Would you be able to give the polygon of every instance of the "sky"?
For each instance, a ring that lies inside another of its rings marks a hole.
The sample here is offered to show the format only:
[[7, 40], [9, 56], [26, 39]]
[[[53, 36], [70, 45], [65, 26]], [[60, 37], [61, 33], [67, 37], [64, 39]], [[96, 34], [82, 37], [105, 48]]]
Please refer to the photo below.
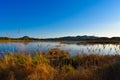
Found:
[[31, 37], [46, 38], [60, 37], [67, 36], [87, 35], [92, 36], [100, 36], [104, 37], [104, 36], [108, 37], [119, 36], [120, 38], [120, 0], [0, 0], [0, 36], [4, 36], [17, 37], [25, 36], [26, 35]]

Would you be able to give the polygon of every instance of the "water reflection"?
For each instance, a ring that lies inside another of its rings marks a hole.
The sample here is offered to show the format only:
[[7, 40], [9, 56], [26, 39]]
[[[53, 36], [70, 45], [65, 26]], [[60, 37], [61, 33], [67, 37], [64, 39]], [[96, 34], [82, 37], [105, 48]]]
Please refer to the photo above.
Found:
[[71, 55], [84, 54], [119, 54], [120, 52], [120, 45], [108, 44], [61, 44], [58, 42], [33, 42], [21, 43], [17, 43], [11, 42], [13, 43], [0, 43], [0, 52], [1, 54], [10, 52], [21, 53], [33, 53], [40, 52], [40, 51], [44, 53], [45, 52], [48, 50], [52, 49], [53, 48], [58, 48], [60, 49], [69, 51]]

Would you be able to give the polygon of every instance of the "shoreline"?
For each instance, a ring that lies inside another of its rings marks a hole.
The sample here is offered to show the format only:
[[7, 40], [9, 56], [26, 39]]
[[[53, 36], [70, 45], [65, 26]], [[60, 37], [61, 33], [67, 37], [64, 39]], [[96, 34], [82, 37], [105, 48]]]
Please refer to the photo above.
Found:
[[5, 42], [60, 42], [60, 44], [120, 44], [120, 40], [81, 40], [77, 41], [67, 40], [0, 40], [0, 43]]

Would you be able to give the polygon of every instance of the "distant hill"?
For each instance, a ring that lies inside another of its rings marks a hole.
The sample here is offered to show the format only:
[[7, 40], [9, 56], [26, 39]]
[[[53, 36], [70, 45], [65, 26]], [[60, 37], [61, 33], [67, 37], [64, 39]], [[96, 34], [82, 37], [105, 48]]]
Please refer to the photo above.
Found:
[[0, 40], [41, 40], [38, 38], [33, 38], [28, 36], [24, 36], [19, 38], [14, 38], [4, 37], [0, 37]]
[[83, 36], [70, 36], [55, 38], [47, 38], [43, 39], [37, 38], [33, 38], [28, 36], [24, 36], [19, 38], [14, 38], [4, 37], [0, 37], [1, 42], [3, 40], [28, 40], [41, 41], [102, 41], [100, 42], [105, 41], [103, 42], [108, 41], [106, 42], [110, 41], [108, 42], [113, 41], [117, 41], [118, 42], [119, 41], [120, 43], [120, 37], [111, 37], [113, 38], [104, 37], [90, 36], [85, 35]]
[[120, 37], [111, 37], [113, 38], [104, 37], [90, 36], [85, 35], [83, 36], [70, 36], [64, 37], [54, 38], [40, 39], [42, 41], [60, 41], [62, 43], [74, 43], [78, 44], [83, 43], [92, 43], [105, 44], [117, 44], [115, 43], [120, 44]]
[[74, 41], [87, 40], [120, 40], [120, 37], [111, 37], [113, 38], [104, 37], [90, 36], [85, 35], [83, 36], [72, 36], [62, 37], [56, 38], [52, 38], [42, 39], [45, 40], [57, 40], [70, 41]]
[[86, 36], [69, 36], [65, 37], [53, 38], [49, 38], [44, 40], [68, 40], [73, 41], [80, 40], [93, 39], [98, 39], [100, 37], [92, 36], [88, 36], [84, 35]]

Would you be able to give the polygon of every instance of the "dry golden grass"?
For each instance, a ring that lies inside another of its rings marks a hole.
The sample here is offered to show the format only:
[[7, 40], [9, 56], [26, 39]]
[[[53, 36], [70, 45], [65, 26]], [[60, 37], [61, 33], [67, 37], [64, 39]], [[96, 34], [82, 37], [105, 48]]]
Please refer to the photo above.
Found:
[[0, 40], [0, 42], [34, 42], [36, 40]]
[[39, 54], [39, 53], [33, 56], [29, 56], [31, 55], [16, 53], [18, 54], [12, 53], [10, 54], [0, 58], [0, 80], [120, 80], [119, 73], [120, 75], [120, 55], [106, 55], [92, 54], [86, 55], [88, 54], [83, 54], [71, 57], [69, 53], [65, 51], [57, 49], [52, 49], [43, 54]]

